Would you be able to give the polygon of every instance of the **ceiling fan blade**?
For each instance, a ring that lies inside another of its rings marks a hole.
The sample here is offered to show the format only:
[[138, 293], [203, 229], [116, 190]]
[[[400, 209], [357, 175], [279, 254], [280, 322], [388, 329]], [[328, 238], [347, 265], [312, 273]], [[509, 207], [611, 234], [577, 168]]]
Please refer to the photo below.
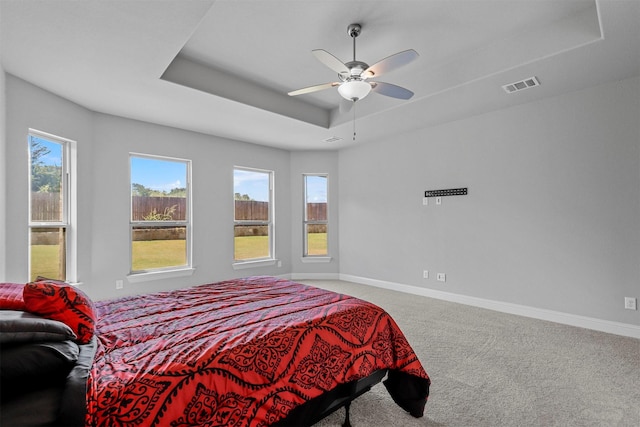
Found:
[[339, 111], [341, 114], [348, 113], [352, 108], [354, 104], [354, 102], [343, 98], [340, 103], [339, 106]]
[[289, 97], [290, 96], [295, 96], [314, 92], [327, 89], [333, 87], [340, 85], [340, 83], [338, 82], [330, 82], [332, 83], [328, 83], [302, 88], [294, 91], [288, 92]]
[[344, 63], [334, 56], [328, 52], [322, 49], [317, 49], [312, 51], [313, 55], [321, 62], [326, 66], [339, 74], [345, 73], [349, 74], [349, 69]]
[[418, 58], [418, 54], [414, 49], [409, 49], [387, 57], [370, 66], [362, 74], [363, 78], [377, 77], [383, 74], [394, 70], [409, 63]]
[[381, 82], [368, 82], [372, 85], [372, 90], [379, 94], [395, 98], [402, 99], [406, 100], [411, 98], [415, 94], [409, 90], [399, 86], [387, 83]]

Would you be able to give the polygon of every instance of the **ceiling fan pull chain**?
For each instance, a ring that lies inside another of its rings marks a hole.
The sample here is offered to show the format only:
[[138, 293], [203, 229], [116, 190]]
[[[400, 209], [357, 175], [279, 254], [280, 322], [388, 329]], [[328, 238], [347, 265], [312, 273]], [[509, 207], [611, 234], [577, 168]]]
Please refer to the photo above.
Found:
[[356, 127], [355, 123], [356, 119], [356, 111], [355, 113], [356, 107], [356, 103], [354, 100], [353, 113], [353, 141], [357, 140], [356, 139]]

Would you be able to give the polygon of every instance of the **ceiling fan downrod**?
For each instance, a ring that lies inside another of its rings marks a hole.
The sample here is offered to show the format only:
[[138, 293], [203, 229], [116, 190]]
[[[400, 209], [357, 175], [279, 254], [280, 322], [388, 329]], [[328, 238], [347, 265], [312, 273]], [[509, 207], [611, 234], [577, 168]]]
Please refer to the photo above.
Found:
[[344, 64], [347, 70], [338, 74], [339, 79], [342, 83], [338, 86], [338, 91], [342, 97], [354, 103], [367, 96], [372, 87], [362, 76], [363, 71], [370, 67], [366, 63], [356, 60], [356, 39], [361, 31], [361, 24], [354, 23], [347, 26], [347, 33], [353, 40], [353, 60]]
[[355, 63], [356, 59], [356, 38], [360, 35], [361, 29], [361, 25], [359, 24], [350, 24], [347, 29], [347, 32], [349, 36], [353, 39], [353, 60]]

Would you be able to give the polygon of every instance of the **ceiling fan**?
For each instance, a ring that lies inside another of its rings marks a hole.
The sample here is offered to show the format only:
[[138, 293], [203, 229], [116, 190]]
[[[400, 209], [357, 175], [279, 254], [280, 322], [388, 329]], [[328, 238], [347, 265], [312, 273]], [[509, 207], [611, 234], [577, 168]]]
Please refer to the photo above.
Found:
[[415, 94], [411, 91], [393, 84], [375, 81], [369, 81], [368, 79], [378, 77], [383, 74], [392, 71], [413, 61], [419, 56], [415, 50], [411, 49], [403, 51], [387, 57], [370, 66], [364, 62], [356, 60], [356, 39], [361, 33], [361, 24], [350, 24], [347, 29], [347, 33], [353, 40], [353, 60], [345, 63], [323, 49], [312, 50], [313, 55], [321, 62], [329, 68], [338, 73], [338, 81], [303, 88], [287, 93], [291, 96], [306, 94], [331, 88], [337, 86], [339, 94], [347, 101], [352, 104], [364, 98], [372, 91], [387, 96], [405, 100], [409, 99]]

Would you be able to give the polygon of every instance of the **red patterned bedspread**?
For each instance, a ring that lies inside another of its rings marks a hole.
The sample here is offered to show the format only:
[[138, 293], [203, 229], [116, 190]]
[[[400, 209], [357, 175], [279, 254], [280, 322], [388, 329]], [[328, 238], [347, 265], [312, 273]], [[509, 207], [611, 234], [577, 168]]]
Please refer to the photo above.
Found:
[[291, 409], [343, 383], [365, 377], [377, 369], [386, 367], [422, 381], [422, 409], [428, 394], [428, 376], [393, 319], [379, 307], [355, 298], [271, 277], [251, 277], [166, 292], [96, 302], [98, 347], [87, 390], [87, 426], [265, 426], [285, 417]]

